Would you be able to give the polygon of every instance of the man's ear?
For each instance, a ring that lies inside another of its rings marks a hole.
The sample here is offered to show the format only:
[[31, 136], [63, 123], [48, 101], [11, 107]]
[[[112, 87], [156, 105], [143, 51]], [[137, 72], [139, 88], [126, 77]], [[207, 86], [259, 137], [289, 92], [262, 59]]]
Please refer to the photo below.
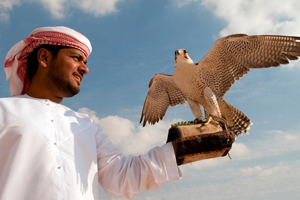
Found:
[[41, 66], [46, 68], [50, 63], [52, 59], [52, 53], [48, 50], [44, 48], [42, 48], [38, 50], [37, 55], [37, 59], [40, 66], [41, 64]]

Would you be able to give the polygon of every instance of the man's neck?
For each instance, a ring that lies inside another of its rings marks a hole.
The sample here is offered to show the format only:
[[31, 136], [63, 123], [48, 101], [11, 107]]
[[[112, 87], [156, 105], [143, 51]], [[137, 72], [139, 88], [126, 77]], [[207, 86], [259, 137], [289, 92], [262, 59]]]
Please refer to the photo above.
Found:
[[52, 94], [48, 92], [46, 91], [48, 90], [39, 90], [39, 89], [34, 87], [30, 87], [27, 93], [27, 95], [34, 98], [43, 99], [49, 99], [49, 100], [60, 104], [62, 102], [63, 98], [64, 97], [60, 97]]
[[41, 75], [38, 76], [34, 76], [32, 80], [29, 88], [27, 92], [27, 96], [28, 95], [31, 97], [41, 99], [49, 99], [49, 100], [60, 104], [62, 101], [64, 97], [63, 95], [59, 95], [61, 94], [58, 89], [53, 87], [51, 88], [48, 86], [52, 84], [48, 84], [47, 79], [45, 76]]

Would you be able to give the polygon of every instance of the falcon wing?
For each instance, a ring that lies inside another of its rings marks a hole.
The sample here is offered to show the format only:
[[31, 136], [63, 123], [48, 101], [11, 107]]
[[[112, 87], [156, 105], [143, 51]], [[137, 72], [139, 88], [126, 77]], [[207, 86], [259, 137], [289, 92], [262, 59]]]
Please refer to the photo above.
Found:
[[143, 126], [145, 126], [147, 120], [149, 124], [154, 124], [163, 118], [169, 106], [174, 106], [180, 104], [185, 104], [186, 98], [185, 96], [177, 86], [173, 80], [173, 76], [169, 75], [159, 74], [155, 74], [152, 78], [149, 83], [149, 90], [144, 103], [143, 110], [141, 115], [140, 124], [144, 119]]
[[290, 60], [296, 60], [300, 54], [300, 42], [299, 44], [300, 37], [286, 36], [276, 36], [266, 35], [250, 36], [243, 34], [234, 34], [217, 40], [207, 55], [198, 63], [199, 69], [206, 77], [209, 77], [208, 84], [210, 88], [214, 91], [218, 98], [222, 98], [231, 87], [235, 81], [239, 80], [244, 75], [250, 71], [250, 68], [267, 68], [273, 66], [277, 67], [281, 64], [288, 64]]

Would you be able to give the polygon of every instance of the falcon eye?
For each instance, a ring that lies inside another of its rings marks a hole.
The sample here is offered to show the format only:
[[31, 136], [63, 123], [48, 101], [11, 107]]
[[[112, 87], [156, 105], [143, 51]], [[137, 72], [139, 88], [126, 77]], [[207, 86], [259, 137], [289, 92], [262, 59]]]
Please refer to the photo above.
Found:
[[186, 52], [188, 51], [184, 50], [184, 54], [188, 53]]

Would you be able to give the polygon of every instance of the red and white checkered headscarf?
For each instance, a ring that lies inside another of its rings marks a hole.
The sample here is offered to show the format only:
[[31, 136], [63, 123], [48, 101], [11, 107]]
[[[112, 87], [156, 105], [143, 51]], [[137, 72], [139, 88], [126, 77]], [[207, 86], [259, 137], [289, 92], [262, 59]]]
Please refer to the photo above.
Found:
[[57, 45], [62, 46], [67, 46], [79, 49], [88, 57], [92, 50], [91, 43], [85, 36], [78, 32], [72, 29], [62, 26], [57, 27], [44, 27], [38, 28], [31, 32], [27, 38], [19, 42], [12, 47], [7, 54], [4, 63], [4, 70], [6, 74], [6, 80], [10, 79], [10, 88], [11, 96], [14, 96], [22, 94], [26, 94], [28, 90], [30, 85], [30, 81], [27, 72], [27, 62], [29, 54], [37, 47], [43, 44]]

